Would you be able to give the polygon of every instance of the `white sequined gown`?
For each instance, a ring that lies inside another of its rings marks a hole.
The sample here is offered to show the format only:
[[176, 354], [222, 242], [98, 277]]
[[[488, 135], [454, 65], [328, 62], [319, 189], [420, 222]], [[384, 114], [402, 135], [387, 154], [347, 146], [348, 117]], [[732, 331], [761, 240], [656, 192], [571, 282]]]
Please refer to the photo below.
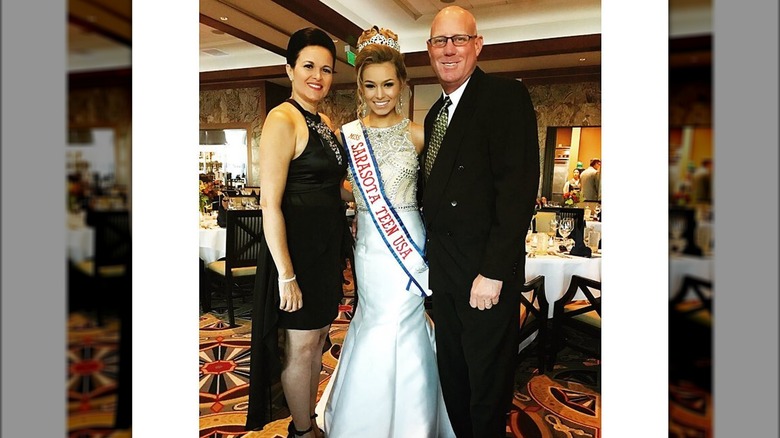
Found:
[[[359, 302], [347, 333], [336, 369], [317, 406], [318, 420], [328, 438], [381, 437], [421, 438], [454, 436], [446, 412], [441, 392], [436, 361], [433, 325], [425, 313], [423, 298], [404, 289], [409, 279], [396, 262], [373, 223], [359, 192], [355, 192], [358, 224], [355, 252], [355, 274], [357, 278]], [[400, 124], [385, 128], [366, 128], [387, 196], [401, 218], [415, 243], [422, 249], [424, 243], [424, 227], [417, 208], [416, 197], [418, 160], [408, 132], [409, 119], [404, 119]]]

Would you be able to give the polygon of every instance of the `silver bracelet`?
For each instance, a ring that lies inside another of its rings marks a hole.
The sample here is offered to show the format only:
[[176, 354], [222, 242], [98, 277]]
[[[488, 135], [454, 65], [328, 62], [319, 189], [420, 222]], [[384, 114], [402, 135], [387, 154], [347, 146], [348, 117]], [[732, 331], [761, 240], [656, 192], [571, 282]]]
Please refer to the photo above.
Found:
[[293, 281], [296, 280], [296, 275], [294, 274], [291, 278], [287, 279], [285, 279], [279, 278], [278, 281], [280, 283], [288, 283]]

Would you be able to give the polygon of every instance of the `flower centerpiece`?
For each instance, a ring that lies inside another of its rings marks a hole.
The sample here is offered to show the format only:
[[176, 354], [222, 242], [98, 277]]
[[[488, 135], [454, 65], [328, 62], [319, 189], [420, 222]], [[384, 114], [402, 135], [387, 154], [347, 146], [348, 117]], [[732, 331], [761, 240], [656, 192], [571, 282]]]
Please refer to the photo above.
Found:
[[690, 194], [684, 191], [679, 191], [672, 194], [671, 204], [679, 206], [684, 206], [690, 203], [691, 199]]
[[216, 199], [218, 195], [214, 187], [213, 182], [208, 182], [200, 181], [199, 186], [199, 203], [201, 211], [205, 211], [207, 206]]
[[567, 206], [572, 206], [575, 204], [580, 202], [580, 196], [579, 192], [575, 191], [570, 191], [563, 194], [564, 205]]

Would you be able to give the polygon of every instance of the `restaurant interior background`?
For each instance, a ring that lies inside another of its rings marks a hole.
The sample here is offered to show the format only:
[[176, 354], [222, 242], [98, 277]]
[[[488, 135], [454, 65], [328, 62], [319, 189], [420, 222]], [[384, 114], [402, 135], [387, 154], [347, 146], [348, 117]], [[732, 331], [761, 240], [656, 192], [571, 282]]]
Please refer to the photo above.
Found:
[[[289, 95], [283, 68], [277, 58], [287, 41], [278, 28], [270, 28], [264, 14], [283, 14], [295, 19], [270, 21], [285, 22], [288, 34], [307, 23], [326, 29], [340, 41], [349, 41], [358, 29], [372, 25], [374, 21], [355, 24], [346, 19], [353, 13], [333, 11], [337, 6], [348, 2], [321, 2], [308, 9], [303, 8], [304, 2], [257, 2], [251, 5], [203, 0], [200, 13], [201, 63], [227, 49], [212, 44], [248, 44], [277, 56], [270, 66], [246, 66], [235, 69], [200, 69], [200, 129], [242, 129], [247, 134], [246, 159], [243, 184], [256, 187], [260, 181], [252, 157], [256, 154], [261, 126], [267, 111]], [[101, 191], [117, 196], [125, 202], [124, 208], [132, 212], [132, 101], [131, 68], [129, 63], [131, 10], [129, 1], [119, 2], [70, 0], [69, 20], [68, 123], [74, 132], [95, 129], [113, 131], [113, 172], [106, 172], [97, 178]], [[540, 144], [540, 160], [543, 170], [551, 158], [549, 145], [566, 145], [556, 137], [572, 129], [601, 129], [601, 33], [598, 25], [578, 34], [561, 34], [561, 29], [578, 29], [582, 27], [560, 24], [542, 38], [530, 39], [516, 36], [506, 42], [487, 38], [481, 64], [487, 71], [522, 79], [527, 84], [537, 110]], [[414, 48], [405, 54], [410, 70], [413, 101], [409, 104], [410, 118], [421, 121], [440, 89], [431, 74], [424, 48], [407, 45]], [[694, 80], [677, 84], [681, 92], [670, 94], [670, 114], [678, 115], [669, 124], [700, 125], [708, 123], [711, 116], [710, 101], [702, 97], [707, 88]], [[354, 76], [343, 58], [336, 69], [346, 76], [336, 82], [322, 109], [338, 124], [351, 120], [355, 112]], [[669, 49], [704, 54], [698, 57], [681, 57], [676, 60], [678, 68], [708, 67], [710, 62], [711, 36], [682, 32]], [[544, 172], [539, 193], [554, 200], [553, 172]], [[578, 7], [592, 10], [589, 18], [598, 20], [599, 2], [590, 1]], [[224, 8], [241, 13], [239, 21], [221, 20]], [[569, 155], [568, 164], [588, 161], [588, 156]], [[85, 154], [78, 158], [74, 147], [71, 162], [76, 169], [79, 160], [90, 160]], [[80, 64], [79, 60], [105, 57], [94, 65]], [[113, 64], [104, 60], [117, 56], [126, 61]], [[380, 20], [381, 25], [393, 28], [390, 20]], [[94, 174], [84, 182], [88, 185], [96, 181]], [[411, 38], [400, 32], [402, 47], [407, 46], [403, 38]], [[204, 156], [202, 163], [205, 170], [210, 164]], [[192, 153], [198, 155], [198, 147], [193, 144]], [[92, 169], [98, 169], [98, 162], [92, 162]], [[555, 131], [556, 141], [548, 141]], [[413, 3], [400, 1], [393, 6]], [[600, 150], [600, 135], [595, 143]], [[197, 178], [193, 170], [193, 187]]]

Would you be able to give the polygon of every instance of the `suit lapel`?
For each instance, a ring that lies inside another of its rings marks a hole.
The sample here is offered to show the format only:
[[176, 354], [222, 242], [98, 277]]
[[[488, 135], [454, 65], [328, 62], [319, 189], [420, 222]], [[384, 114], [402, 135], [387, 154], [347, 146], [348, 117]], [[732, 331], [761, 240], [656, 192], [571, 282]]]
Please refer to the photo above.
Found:
[[[468, 129], [473, 129], [473, 124], [468, 122], [473, 119], [476, 108], [476, 102], [483, 73], [478, 67], [474, 72], [457, 106], [444, 137], [429, 178], [425, 184], [423, 196], [423, 205], [427, 221], [433, 220], [440, 206], [430, 202], [434, 199], [440, 199], [451, 176], [459, 150], [462, 145], [462, 141]], [[430, 131], [438, 110], [429, 112], [434, 117], [426, 117], [425, 129], [426, 133], [426, 139], [430, 139]], [[440, 109], [442, 102], [441, 97], [435, 106]]]

